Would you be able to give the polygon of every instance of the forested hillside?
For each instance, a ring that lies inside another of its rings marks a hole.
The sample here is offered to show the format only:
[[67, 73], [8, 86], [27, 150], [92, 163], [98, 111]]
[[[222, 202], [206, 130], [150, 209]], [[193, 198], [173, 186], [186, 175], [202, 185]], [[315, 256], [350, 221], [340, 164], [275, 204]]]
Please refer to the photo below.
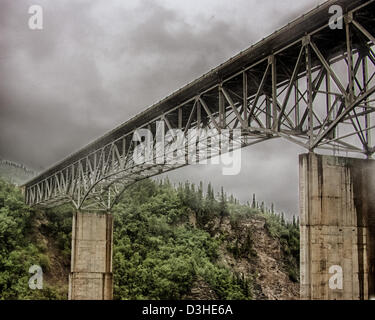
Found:
[[21, 164], [16, 163], [12, 161], [6, 160], [0, 158], [0, 177], [5, 180], [15, 184], [20, 185], [30, 179], [36, 176], [36, 172], [32, 170]]
[[[298, 221], [286, 222], [283, 216], [273, 212], [273, 204], [270, 209], [250, 195], [248, 204], [241, 204], [232, 196], [228, 197], [223, 190], [216, 194], [210, 184], [205, 191], [202, 185], [196, 186], [186, 183], [175, 187], [167, 180], [160, 182], [145, 180], [129, 188], [114, 210], [114, 263], [114, 299], [298, 299], [298, 288], [299, 234]], [[70, 258], [72, 208], [65, 206], [51, 210], [35, 210], [24, 205], [18, 188], [5, 181], [0, 181], [0, 299], [66, 299]], [[44, 272], [44, 289], [32, 290], [28, 288], [29, 267], [34, 264], [40, 265]]]

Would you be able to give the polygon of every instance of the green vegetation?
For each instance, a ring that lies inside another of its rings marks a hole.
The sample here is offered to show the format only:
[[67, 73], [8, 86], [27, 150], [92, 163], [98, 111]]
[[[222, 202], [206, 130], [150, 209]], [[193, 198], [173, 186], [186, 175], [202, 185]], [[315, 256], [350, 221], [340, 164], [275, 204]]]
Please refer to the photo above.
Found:
[[[227, 268], [217, 263], [218, 255], [219, 240], [211, 236], [203, 227], [215, 217], [220, 217], [226, 214], [224, 202], [215, 201], [211, 185], [205, 198], [201, 188], [196, 191], [194, 186], [187, 183], [176, 190], [167, 182], [158, 186], [150, 180], [145, 180], [130, 188], [124, 196], [122, 201], [115, 209], [115, 238], [114, 252], [115, 298], [122, 299], [180, 299], [188, 292], [194, 281], [199, 278], [204, 278], [220, 299], [248, 299], [252, 297], [249, 287], [245, 287], [238, 277]], [[197, 223], [203, 228], [194, 228], [189, 222], [189, 215], [196, 215]]]
[[[203, 280], [211, 288], [219, 299], [253, 299], [253, 276], [238, 273], [222, 262], [222, 249], [235, 259], [244, 259], [250, 261], [258, 256], [254, 248], [254, 236], [250, 230], [242, 227], [246, 219], [264, 219], [266, 228], [270, 236], [280, 240], [285, 258], [285, 269], [294, 281], [298, 281], [297, 259], [299, 254], [298, 223], [286, 223], [284, 219], [256, 202], [254, 195], [252, 204], [241, 205], [232, 195], [228, 198], [223, 189], [216, 196], [210, 184], [204, 193], [202, 183], [197, 187], [189, 182], [175, 187], [166, 179], [163, 183], [145, 179], [129, 188], [114, 209], [114, 253], [113, 258], [114, 280], [114, 299], [183, 299], [198, 280]], [[32, 290], [28, 289], [29, 267], [35, 264], [41, 265], [46, 274], [53, 273], [49, 247], [40, 239], [53, 239], [59, 257], [68, 262], [70, 258], [70, 249], [72, 209], [68, 206], [41, 211], [31, 209], [24, 204], [19, 188], [0, 180], [0, 299], [67, 299], [67, 291], [52, 282], [44, 283], [44, 290]]]
[[293, 222], [285, 222], [283, 214], [279, 216], [271, 212], [262, 213], [266, 220], [265, 226], [268, 231], [273, 238], [278, 238], [280, 242], [286, 258], [285, 263], [288, 274], [291, 280], [295, 282], [299, 282], [299, 256], [300, 252], [299, 243], [299, 229], [298, 227], [299, 223], [293, 216]]
[[58, 289], [45, 285], [43, 290], [29, 290], [28, 281], [31, 276], [28, 271], [33, 264], [40, 265], [44, 270], [48, 271], [50, 267], [50, 262], [48, 257], [46, 248], [36, 242], [34, 238], [34, 224], [40, 213], [29, 208], [24, 204], [23, 199], [19, 189], [9, 183], [0, 180], [0, 299], [60, 299], [63, 297]]

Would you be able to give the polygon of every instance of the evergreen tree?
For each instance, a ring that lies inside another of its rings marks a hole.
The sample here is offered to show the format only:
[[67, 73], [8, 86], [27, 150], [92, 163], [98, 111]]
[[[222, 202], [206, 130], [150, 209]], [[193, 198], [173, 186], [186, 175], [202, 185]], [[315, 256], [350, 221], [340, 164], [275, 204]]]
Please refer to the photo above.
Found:
[[254, 210], [257, 206], [256, 201], [256, 197], [254, 192], [253, 197], [252, 203], [252, 207]]
[[225, 195], [224, 192], [223, 187], [221, 187], [220, 201], [219, 203], [220, 217], [222, 218], [228, 215], [229, 215], [227, 204], [227, 200]]
[[234, 203], [234, 198], [233, 194], [231, 194], [229, 202], [232, 203]]
[[265, 213], [265, 206], [263, 200], [260, 207], [261, 212], [264, 213]]

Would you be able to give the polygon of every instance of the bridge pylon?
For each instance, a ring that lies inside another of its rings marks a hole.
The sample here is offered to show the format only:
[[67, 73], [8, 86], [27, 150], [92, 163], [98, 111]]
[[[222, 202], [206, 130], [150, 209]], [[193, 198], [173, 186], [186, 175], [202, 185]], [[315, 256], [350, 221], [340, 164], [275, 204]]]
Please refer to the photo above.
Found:
[[311, 153], [300, 155], [299, 162], [300, 180], [299, 184], [300, 204], [300, 270], [301, 298], [312, 300], [365, 300], [374, 298], [375, 290], [375, 161], [333, 156], [327, 156]]
[[73, 214], [72, 239], [71, 262], [71, 272], [69, 278], [69, 300], [112, 300], [113, 296], [112, 254], [113, 246], [113, 216], [109, 212], [102, 213], [82, 212], [78, 211]]

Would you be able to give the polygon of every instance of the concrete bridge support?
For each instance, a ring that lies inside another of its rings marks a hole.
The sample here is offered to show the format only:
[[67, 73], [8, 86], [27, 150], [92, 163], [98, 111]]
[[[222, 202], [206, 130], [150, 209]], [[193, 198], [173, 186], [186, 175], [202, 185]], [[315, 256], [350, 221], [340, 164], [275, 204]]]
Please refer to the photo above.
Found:
[[69, 279], [69, 300], [111, 300], [113, 296], [113, 281], [112, 274], [113, 218], [111, 214], [91, 213], [76, 212], [73, 217], [71, 263], [71, 271]]
[[301, 298], [319, 300], [343, 299], [352, 300], [373, 298], [375, 291], [375, 161], [329, 156], [324, 156], [310, 153], [300, 155], [299, 161], [300, 179], [300, 209], [301, 253], [300, 264]]

